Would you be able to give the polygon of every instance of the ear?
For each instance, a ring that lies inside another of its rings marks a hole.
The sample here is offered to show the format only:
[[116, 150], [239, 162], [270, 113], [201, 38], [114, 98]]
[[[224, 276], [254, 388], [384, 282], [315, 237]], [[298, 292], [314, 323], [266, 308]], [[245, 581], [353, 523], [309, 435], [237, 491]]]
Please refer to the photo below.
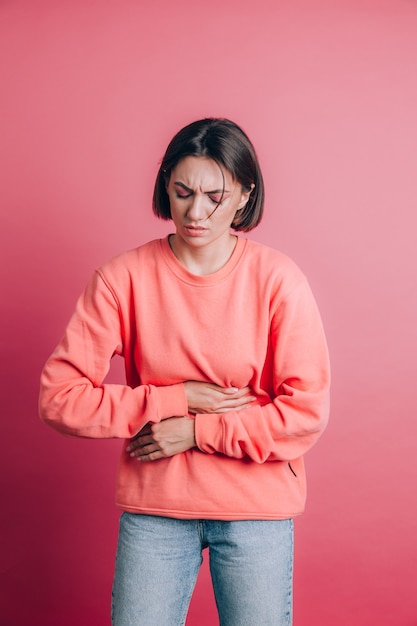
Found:
[[255, 187], [255, 183], [251, 183], [249, 191], [242, 188], [241, 197], [238, 210], [241, 210], [247, 203], [249, 199], [251, 193]]

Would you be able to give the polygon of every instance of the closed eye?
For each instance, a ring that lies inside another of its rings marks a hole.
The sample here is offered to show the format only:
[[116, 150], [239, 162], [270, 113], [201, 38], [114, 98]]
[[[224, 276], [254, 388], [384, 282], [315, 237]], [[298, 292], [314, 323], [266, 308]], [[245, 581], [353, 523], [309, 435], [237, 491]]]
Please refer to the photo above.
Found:
[[223, 200], [223, 196], [221, 195], [216, 195], [214, 196], [210, 194], [208, 194], [209, 199], [214, 203], [214, 204], [219, 205], [221, 204]]
[[[179, 199], [187, 199], [191, 197], [195, 192], [179, 181], [175, 181], [174, 185], [176, 197]], [[220, 189], [222, 190], [218, 190], [208, 191], [204, 193], [210, 200], [214, 204], [218, 206], [221, 205], [226, 196], [230, 193], [226, 190]]]

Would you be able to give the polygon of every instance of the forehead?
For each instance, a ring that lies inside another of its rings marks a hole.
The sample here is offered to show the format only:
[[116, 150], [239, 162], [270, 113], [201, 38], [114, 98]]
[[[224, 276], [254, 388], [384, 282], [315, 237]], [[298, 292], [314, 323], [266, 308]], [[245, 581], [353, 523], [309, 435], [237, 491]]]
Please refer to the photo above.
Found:
[[223, 188], [223, 185], [233, 185], [233, 178], [230, 172], [225, 168], [221, 166], [211, 158], [188, 156], [180, 160], [172, 170], [171, 175], [171, 181], [175, 181], [179, 180], [188, 186], [208, 186], [213, 189], [216, 188]]

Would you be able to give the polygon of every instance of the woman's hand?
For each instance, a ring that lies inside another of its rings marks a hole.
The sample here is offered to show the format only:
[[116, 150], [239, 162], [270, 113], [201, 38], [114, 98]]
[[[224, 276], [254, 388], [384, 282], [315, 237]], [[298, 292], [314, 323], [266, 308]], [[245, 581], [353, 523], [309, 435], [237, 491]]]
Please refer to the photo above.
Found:
[[224, 413], [232, 411], [237, 411], [248, 407], [257, 398], [252, 395], [249, 387], [238, 389], [234, 387], [221, 387], [213, 383], [191, 381], [184, 382], [189, 411], [191, 413]]
[[[187, 416], [182, 417], [172, 417], [155, 424], [147, 424], [131, 441], [127, 449], [131, 456], [142, 462], [152, 461], [173, 456], [196, 446], [195, 435], [195, 420]], [[252, 395], [249, 386], [241, 389], [221, 387], [213, 383], [207, 383], [187, 380], [184, 384], [190, 413], [225, 413], [231, 411], [237, 411], [248, 407], [257, 398]]]
[[131, 442], [127, 450], [131, 457], [136, 457], [138, 461], [154, 461], [163, 458], [167, 458], [179, 453], [183, 452], [196, 446], [195, 435], [195, 420], [187, 416], [182, 417], [173, 417], [152, 425], [147, 424]]

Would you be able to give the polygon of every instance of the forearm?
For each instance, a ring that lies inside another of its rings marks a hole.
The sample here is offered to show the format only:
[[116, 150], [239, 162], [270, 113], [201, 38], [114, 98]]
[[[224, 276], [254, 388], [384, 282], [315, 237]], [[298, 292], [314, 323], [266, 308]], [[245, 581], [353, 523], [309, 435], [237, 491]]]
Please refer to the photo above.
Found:
[[246, 456], [256, 463], [279, 460], [290, 460], [300, 457], [313, 446], [325, 428], [328, 420], [329, 410], [328, 393], [325, 391], [314, 398], [305, 398], [305, 403], [291, 404], [290, 397], [278, 398], [263, 406], [257, 405], [243, 411], [221, 415], [196, 415], [195, 421], [197, 447], [205, 453], [221, 453], [233, 458], [242, 458]]
[[42, 420], [63, 433], [75, 436], [109, 438], [114, 437], [131, 438], [148, 422], [156, 422], [173, 415], [185, 415], [188, 411], [184, 385], [180, 383], [167, 386], [141, 385], [137, 386], [104, 384], [113, 355], [124, 355], [126, 340], [125, 324], [121, 318], [119, 303], [100, 275], [95, 273], [80, 298], [62, 339], [42, 371], [39, 402], [39, 411]]
[[[196, 446], [195, 433], [195, 419], [188, 416], [171, 417], [156, 424], [147, 424], [132, 440], [127, 449], [127, 453], [141, 461], [153, 461], [180, 453]], [[188, 410], [192, 415], [200, 411], [204, 413], [226, 413], [233, 410], [239, 411], [250, 405], [255, 399], [248, 386], [242, 389], [221, 387], [215, 384], [195, 381], [185, 381], [183, 385], [188, 406]]]
[[86, 376], [82, 376], [74, 366], [52, 359], [47, 364], [42, 374], [39, 402], [39, 410], [42, 421], [66, 435], [94, 438], [131, 438], [148, 422], [157, 422], [174, 414], [187, 414], [187, 404], [183, 384], [160, 387], [149, 385], [142, 385], [133, 389], [127, 385], [102, 384], [97, 385]]

